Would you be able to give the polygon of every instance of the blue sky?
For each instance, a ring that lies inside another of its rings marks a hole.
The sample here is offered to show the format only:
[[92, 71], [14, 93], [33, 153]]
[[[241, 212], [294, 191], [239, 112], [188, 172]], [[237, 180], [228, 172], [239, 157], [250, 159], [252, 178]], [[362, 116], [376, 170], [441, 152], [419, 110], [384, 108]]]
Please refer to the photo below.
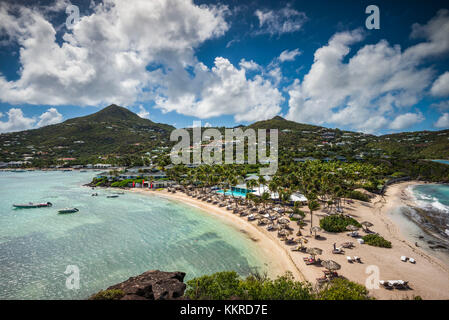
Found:
[[[73, 117], [89, 114], [112, 103], [119, 104], [154, 121], [185, 127], [200, 119], [205, 125], [230, 126], [245, 124], [279, 115], [295, 121], [377, 134], [404, 131], [449, 129], [449, 14], [447, 1], [252, 1], [223, 1], [217, 2], [181, 0], [151, 1], [137, 0], [131, 5], [122, 0], [92, 1], [8, 1], [0, 3], [0, 132], [17, 131], [60, 122]], [[373, 3], [380, 8], [380, 29], [367, 30], [365, 8]], [[65, 23], [68, 16], [65, 9], [70, 5], [77, 5], [81, 17], [70, 30]]]

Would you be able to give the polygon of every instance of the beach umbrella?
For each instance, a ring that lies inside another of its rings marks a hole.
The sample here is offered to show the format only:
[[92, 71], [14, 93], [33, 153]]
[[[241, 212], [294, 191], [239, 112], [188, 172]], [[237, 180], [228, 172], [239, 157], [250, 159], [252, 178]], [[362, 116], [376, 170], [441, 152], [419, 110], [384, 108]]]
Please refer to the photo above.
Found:
[[271, 222], [268, 227], [272, 229], [270, 230], [278, 230], [279, 229], [278, 225], [272, 224]]
[[360, 224], [362, 225], [367, 229], [370, 227], [374, 226], [373, 225], [371, 222], [367, 221], [364, 221]]
[[339, 270], [342, 267], [338, 263], [332, 260], [324, 260], [326, 261], [322, 261], [321, 265], [327, 269], [331, 271]]
[[359, 228], [353, 225], [349, 225], [345, 228], [350, 231], [355, 231], [359, 229]]
[[291, 221], [290, 220], [286, 218], [282, 218], [278, 220], [278, 223], [283, 224], [287, 224]]
[[313, 230], [311, 231], [315, 233], [315, 237], [316, 235], [316, 233], [322, 230], [321, 229], [319, 226], [314, 226], [314, 228], [313, 226], [311, 230]]
[[281, 229], [278, 233], [279, 236], [285, 236], [289, 235], [289, 234], [288, 230], [283, 229], [282, 231]]
[[322, 253], [322, 249], [318, 248], [314, 247], [316, 248], [307, 248], [306, 252], [312, 256], [315, 257], [317, 255], [321, 255]]
[[298, 214], [293, 214], [292, 217], [294, 219], [301, 220], [302, 218], [302, 216]]

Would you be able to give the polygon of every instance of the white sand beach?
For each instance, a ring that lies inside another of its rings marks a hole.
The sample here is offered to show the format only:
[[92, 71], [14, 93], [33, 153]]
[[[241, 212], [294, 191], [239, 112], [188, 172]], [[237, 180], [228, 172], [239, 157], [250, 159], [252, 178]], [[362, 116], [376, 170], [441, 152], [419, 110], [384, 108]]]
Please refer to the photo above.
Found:
[[[359, 221], [368, 221], [374, 224], [371, 230], [378, 233], [392, 243], [392, 248], [381, 248], [359, 243], [345, 233], [328, 233], [323, 231], [319, 232], [321, 239], [316, 239], [309, 235], [309, 229], [308, 225], [301, 230], [303, 235], [308, 239], [307, 247], [317, 247], [322, 249], [323, 253], [318, 257], [322, 260], [332, 259], [342, 266], [338, 273], [348, 279], [365, 285], [366, 280], [370, 275], [372, 271], [367, 273], [367, 267], [374, 266], [379, 267], [379, 280], [402, 280], [409, 281], [410, 290], [388, 290], [382, 287], [370, 289], [370, 294], [378, 299], [410, 299], [416, 296], [420, 296], [424, 299], [449, 299], [449, 266], [436, 257], [416, 246], [413, 242], [400, 232], [400, 228], [390, 219], [388, 212], [407, 200], [403, 190], [409, 186], [420, 182], [413, 181], [389, 186], [385, 198], [378, 196], [372, 199], [370, 203], [355, 201], [351, 204], [345, 203], [344, 208], [345, 214], [349, 214]], [[165, 191], [151, 191], [147, 189], [132, 189], [132, 192], [138, 192], [144, 194], [151, 194], [179, 201], [194, 206], [230, 223], [256, 241], [270, 254], [273, 260], [277, 262], [274, 274], [282, 274], [288, 270], [292, 272], [296, 279], [301, 280], [305, 279], [315, 284], [317, 278], [322, 277], [324, 268], [312, 265], [308, 266], [304, 263], [303, 259], [307, 254], [290, 250], [293, 246], [287, 245], [277, 237], [277, 232], [266, 231], [266, 227], [259, 227], [255, 221], [250, 222], [245, 218], [241, 217], [215, 205], [192, 198], [181, 192], [171, 193]], [[352, 241], [356, 247], [352, 249], [345, 249], [345, 254], [332, 254], [334, 242], [338, 247], [341, 243]], [[316, 211], [314, 215], [313, 225], [319, 225], [320, 218], [328, 214], [322, 211]], [[351, 263], [347, 262], [346, 256], [359, 256], [362, 263]], [[416, 264], [401, 261], [400, 256], [406, 256], [416, 259]], [[304, 221], [309, 225], [310, 217], [307, 208], [302, 208], [307, 214]], [[294, 228], [293, 235], [298, 231], [299, 227], [293, 222], [289, 225]], [[364, 231], [359, 232], [364, 235]]]

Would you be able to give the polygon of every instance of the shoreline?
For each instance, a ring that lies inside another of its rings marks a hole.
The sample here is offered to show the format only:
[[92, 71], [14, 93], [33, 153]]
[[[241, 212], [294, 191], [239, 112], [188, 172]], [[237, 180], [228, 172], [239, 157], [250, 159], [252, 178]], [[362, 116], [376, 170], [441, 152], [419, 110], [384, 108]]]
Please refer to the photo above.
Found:
[[[401, 232], [401, 228], [390, 218], [389, 211], [402, 204], [400, 196], [403, 189], [412, 184], [420, 184], [423, 182], [409, 181], [388, 186], [384, 200], [378, 195], [368, 203], [354, 200], [352, 204], [345, 203], [344, 210], [359, 221], [367, 220], [375, 224], [371, 229], [393, 243], [393, 248], [389, 249], [359, 244], [344, 233], [335, 234], [322, 231], [318, 233], [323, 236], [324, 240], [319, 240], [308, 236], [307, 247], [318, 247], [323, 249], [323, 254], [319, 257], [323, 260], [331, 259], [342, 265], [339, 274], [353, 281], [364, 285], [370, 273], [366, 273], [366, 266], [375, 266], [379, 268], [380, 274], [380, 280], [390, 280], [401, 279], [410, 282], [411, 290], [387, 290], [381, 287], [370, 290], [370, 294], [377, 299], [410, 299], [418, 295], [425, 299], [449, 299], [449, 267], [436, 257], [418, 248]], [[282, 270], [277, 270], [278, 275], [287, 270], [291, 271], [297, 280], [306, 280], [315, 285], [317, 278], [321, 277], [323, 268], [305, 265], [302, 258], [308, 256], [302, 253], [291, 251], [292, 247], [280, 241], [275, 232], [269, 232], [265, 228], [257, 226], [255, 222], [250, 222], [243, 218], [215, 205], [192, 198], [181, 192], [174, 194], [169, 193], [165, 190], [159, 191], [144, 189], [129, 189], [130, 192], [158, 196], [177, 201], [193, 206], [217, 217], [253, 237], [265, 248], [272, 248], [267, 251], [272, 259], [278, 261], [282, 260]], [[339, 243], [353, 241], [356, 247], [347, 251], [342, 255], [332, 254], [332, 243]], [[346, 255], [361, 257], [363, 264], [347, 263]], [[313, 225], [318, 225], [319, 219], [327, 214], [320, 210], [314, 213]], [[405, 263], [400, 260], [401, 255], [415, 258], [417, 264]], [[296, 224], [292, 224], [294, 234], [300, 229]], [[308, 213], [304, 221], [310, 224], [310, 217]], [[302, 230], [303, 234], [308, 234], [308, 225]]]
[[275, 234], [271, 234], [266, 230], [262, 229], [235, 215], [225, 210], [214, 205], [193, 199], [182, 193], [178, 192], [175, 194], [168, 193], [166, 190], [162, 191], [152, 191], [145, 189], [127, 189], [127, 191], [146, 195], [150, 195], [180, 202], [196, 208], [208, 214], [212, 214], [218, 219], [243, 233], [252, 241], [257, 242], [257, 244], [263, 248], [264, 254], [268, 256], [272, 260], [276, 261], [276, 269], [270, 271], [274, 276], [283, 275], [286, 271], [290, 271], [295, 279], [303, 281], [306, 279], [289, 255], [288, 251], [272, 238]]

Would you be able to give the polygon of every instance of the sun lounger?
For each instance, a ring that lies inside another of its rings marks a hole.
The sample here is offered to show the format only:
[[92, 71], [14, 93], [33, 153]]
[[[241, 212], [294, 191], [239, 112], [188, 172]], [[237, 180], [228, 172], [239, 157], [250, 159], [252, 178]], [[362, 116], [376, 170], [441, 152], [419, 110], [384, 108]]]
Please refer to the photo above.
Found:
[[379, 282], [381, 286], [382, 285], [385, 288], [391, 290], [393, 289], [393, 285], [391, 285], [389, 281], [380, 280]]
[[405, 256], [401, 256], [401, 261], [406, 262], [408, 258]]
[[348, 256], [346, 257], [348, 262], [351, 263], [353, 263], [353, 261], [352, 257]]
[[352, 242], [346, 242], [342, 244], [342, 247], [345, 248], [352, 248], [354, 246]]
[[331, 251], [333, 252], [331, 253], [336, 254], [343, 254], [344, 252], [341, 248], [337, 248]]
[[417, 263], [416, 262], [414, 258], [409, 258], [409, 261], [413, 264]]

